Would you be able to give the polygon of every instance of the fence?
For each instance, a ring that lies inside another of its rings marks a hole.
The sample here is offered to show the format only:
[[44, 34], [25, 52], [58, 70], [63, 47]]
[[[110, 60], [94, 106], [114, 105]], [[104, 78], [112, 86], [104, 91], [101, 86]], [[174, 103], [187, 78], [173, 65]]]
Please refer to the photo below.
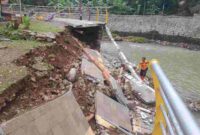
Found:
[[158, 64], [157, 60], [152, 60], [151, 63], [151, 69], [154, 85], [154, 87], [156, 95], [156, 112], [154, 129], [152, 135], [165, 135], [169, 134], [172, 135], [200, 135], [200, 130], [192, 115], [183, 102], [176, 91], [175, 90], [162, 70], [159, 64]]
[[22, 4], [21, 6], [18, 4], [8, 4], [2, 6], [2, 10], [5, 12], [15, 14], [28, 14], [35, 13], [37, 17], [37, 15], [47, 16], [49, 12], [50, 13], [56, 13], [57, 18], [58, 17], [62, 17], [69, 18], [78, 19], [81, 17], [86, 20], [105, 21], [107, 24], [108, 22], [109, 15], [108, 10], [111, 7], [98, 7], [82, 6], [81, 8], [77, 6], [68, 7], [50, 6], [44, 6], [26, 5]]

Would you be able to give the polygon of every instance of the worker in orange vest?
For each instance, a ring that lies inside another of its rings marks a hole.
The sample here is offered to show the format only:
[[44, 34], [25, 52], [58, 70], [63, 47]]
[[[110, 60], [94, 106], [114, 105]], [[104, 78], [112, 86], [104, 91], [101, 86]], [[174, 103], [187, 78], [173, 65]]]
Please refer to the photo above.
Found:
[[139, 64], [140, 72], [140, 76], [142, 80], [144, 80], [146, 76], [146, 74], [148, 70], [149, 63], [144, 56], [143, 58], [142, 56], [142, 60]]

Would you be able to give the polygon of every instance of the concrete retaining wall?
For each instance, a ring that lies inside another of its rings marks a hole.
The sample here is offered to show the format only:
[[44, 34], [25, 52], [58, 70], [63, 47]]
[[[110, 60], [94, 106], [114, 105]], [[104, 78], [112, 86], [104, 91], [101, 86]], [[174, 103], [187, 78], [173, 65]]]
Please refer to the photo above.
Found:
[[200, 39], [200, 16], [195, 15], [194, 17], [190, 17], [170, 16], [161, 16], [157, 15], [153, 16], [146, 16], [128, 15], [110, 15], [109, 20], [109, 26], [112, 31], [124, 32], [131, 33], [146, 33], [154, 31], [157, 31], [159, 34], [164, 35], [178, 36], [190, 38], [196, 38]]

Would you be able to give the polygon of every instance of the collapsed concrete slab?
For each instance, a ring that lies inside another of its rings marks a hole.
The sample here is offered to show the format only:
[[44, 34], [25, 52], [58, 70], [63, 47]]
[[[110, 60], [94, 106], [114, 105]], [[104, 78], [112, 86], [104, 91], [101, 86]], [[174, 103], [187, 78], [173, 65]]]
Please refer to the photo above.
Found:
[[[102, 73], [98, 67], [93, 63], [88, 60], [86, 56], [85, 55], [82, 59], [81, 70], [82, 73], [89, 77], [89, 78], [94, 80], [95, 81], [99, 82], [103, 82], [104, 79]], [[101, 61], [103, 61], [101, 56], [99, 52], [91, 49], [85, 49], [90, 55], [97, 59]]]
[[5, 135], [57, 135], [89, 135], [94, 135], [94, 134], [79, 107], [78, 103], [77, 103], [75, 98], [73, 95], [72, 91], [68, 92], [62, 96], [52, 101], [30, 111], [5, 123], [4, 122], [1, 126]]
[[[86, 74], [89, 78], [90, 79], [91, 79], [97, 82], [103, 83], [104, 79], [102, 73], [102, 72], [96, 65], [88, 60], [86, 56], [84, 56], [82, 60], [82, 64], [81, 69], [82, 73]], [[115, 79], [111, 76], [110, 75], [109, 81], [117, 99], [121, 104], [127, 105], [128, 103], [128, 102], [124, 95], [123, 94], [121, 87], [119, 85]], [[97, 51], [90, 49], [85, 49], [86, 52], [96, 59], [97, 59], [101, 62], [103, 63], [103, 60], [101, 54]]]
[[129, 109], [126, 107], [117, 102], [110, 98], [98, 91], [97, 90], [95, 98], [96, 112], [95, 116], [97, 123], [108, 128], [112, 127], [117, 128], [124, 132], [128, 134], [131, 134], [132, 130], [131, 121], [129, 115]]
[[155, 104], [155, 91], [153, 89], [149, 89], [149, 86], [145, 85], [144, 85], [140, 82], [139, 82], [133, 77], [127, 73], [125, 73], [124, 76], [127, 80], [128, 79], [131, 85], [133, 91], [137, 96], [140, 100], [147, 104]]

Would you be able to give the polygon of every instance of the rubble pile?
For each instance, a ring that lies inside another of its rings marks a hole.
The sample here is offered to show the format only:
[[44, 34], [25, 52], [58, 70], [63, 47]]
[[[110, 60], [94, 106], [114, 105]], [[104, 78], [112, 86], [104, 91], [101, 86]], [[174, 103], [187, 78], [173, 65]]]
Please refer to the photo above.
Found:
[[[128, 134], [119, 129], [117, 125], [107, 127], [104, 125], [97, 124], [96, 99], [95, 94], [99, 92], [106, 96], [115, 104], [119, 104], [115, 96], [114, 91], [103, 79], [101, 83], [96, 81], [90, 76], [85, 75], [82, 71], [81, 64], [84, 57], [82, 50], [73, 39], [67, 29], [65, 31], [58, 34], [55, 39], [56, 43], [50, 46], [46, 46], [34, 49], [25, 55], [16, 60], [15, 63], [20, 66], [25, 66], [28, 70], [30, 78], [26, 80], [24, 89], [21, 90], [17, 95], [15, 99], [6, 106], [0, 110], [0, 123], [8, 120], [28, 110], [38, 106], [44, 103], [52, 100], [62, 95], [71, 89], [79, 105], [95, 134], [100, 135], [104, 134], [117, 135], [121, 135]], [[152, 107], [145, 105], [137, 99], [127, 81], [123, 87], [123, 93], [129, 102], [128, 109], [125, 105], [125, 107], [130, 113], [130, 118], [128, 121], [132, 129], [135, 125], [141, 126], [140, 124], [138, 125], [134, 120], [139, 118], [144, 119], [147, 123], [151, 125], [146, 128], [149, 130], [152, 123], [152, 116], [154, 116], [154, 112]], [[143, 112], [145, 110], [149, 111], [150, 116]], [[29, 32], [27, 32], [31, 35], [38, 35]]]
[[51, 32], [35, 32], [28, 30], [24, 30], [23, 29], [22, 34], [25, 39], [29, 39], [33, 40], [42, 41], [52, 42], [56, 40], [56, 34]]
[[[23, 112], [34, 107], [38, 106], [43, 103], [54, 99], [69, 90], [72, 85], [67, 79], [67, 75], [71, 68], [75, 65], [79, 66], [80, 62], [81, 50], [71, 46], [72, 42], [69, 37], [69, 42], [62, 45], [56, 45], [42, 47], [31, 50], [30, 52], [16, 60], [15, 63], [20, 66], [25, 66], [28, 70], [29, 78], [25, 80], [22, 84], [26, 85], [20, 90], [12, 101], [8, 100], [8, 104], [0, 110], [0, 122], [6, 121]], [[76, 52], [76, 56], [69, 52], [69, 50]], [[4, 95], [6, 99], [7, 95]]]

